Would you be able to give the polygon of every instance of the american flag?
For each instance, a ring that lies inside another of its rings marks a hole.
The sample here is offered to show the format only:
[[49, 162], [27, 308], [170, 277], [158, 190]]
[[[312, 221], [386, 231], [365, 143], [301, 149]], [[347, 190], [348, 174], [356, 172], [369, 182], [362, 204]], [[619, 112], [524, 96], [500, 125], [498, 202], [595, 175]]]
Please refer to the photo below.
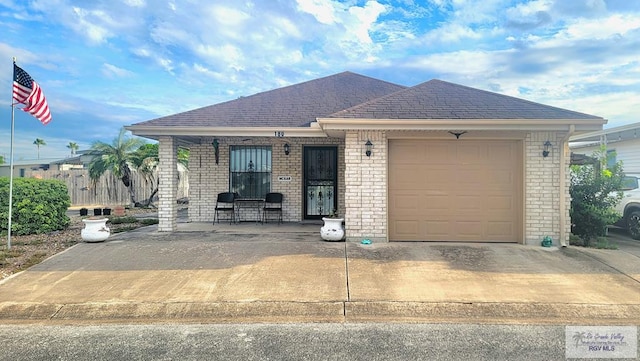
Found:
[[52, 117], [45, 97], [39, 85], [32, 79], [30, 75], [14, 63], [13, 99], [19, 103], [26, 105], [22, 110], [31, 114], [39, 120], [45, 125], [51, 121]]

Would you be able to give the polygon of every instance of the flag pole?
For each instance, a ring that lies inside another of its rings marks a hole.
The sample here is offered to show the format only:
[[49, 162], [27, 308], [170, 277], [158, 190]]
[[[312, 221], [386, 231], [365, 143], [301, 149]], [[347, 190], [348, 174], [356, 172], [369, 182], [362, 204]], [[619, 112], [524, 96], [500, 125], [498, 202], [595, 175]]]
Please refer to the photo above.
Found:
[[[14, 106], [13, 97], [11, 100], [11, 125], [10, 148], [10, 166], [9, 189], [9, 204], [8, 219], [7, 242], [7, 249], [10, 250], [11, 248], [11, 241], [12, 219], [12, 203], [13, 181], [13, 162], [14, 158], [13, 154], [14, 150], [14, 112], [15, 106]], [[16, 57], [13, 57], [13, 64], [15, 68]]]

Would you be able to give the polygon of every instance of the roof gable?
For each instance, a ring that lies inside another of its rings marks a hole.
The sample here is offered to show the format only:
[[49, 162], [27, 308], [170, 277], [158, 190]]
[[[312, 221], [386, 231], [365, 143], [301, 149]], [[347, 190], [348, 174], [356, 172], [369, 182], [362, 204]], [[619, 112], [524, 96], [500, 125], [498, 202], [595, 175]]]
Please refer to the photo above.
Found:
[[134, 126], [150, 126], [213, 127], [300, 127], [307, 126], [319, 117], [325, 117], [340, 110], [404, 89], [403, 86], [349, 72], [344, 72], [337, 74], [240, 98], [233, 100], [189, 111], [134, 124]]
[[338, 118], [381, 119], [603, 119], [599, 117], [533, 102], [513, 97], [482, 90], [434, 79], [426, 82], [368, 102], [334, 113], [329, 117]]

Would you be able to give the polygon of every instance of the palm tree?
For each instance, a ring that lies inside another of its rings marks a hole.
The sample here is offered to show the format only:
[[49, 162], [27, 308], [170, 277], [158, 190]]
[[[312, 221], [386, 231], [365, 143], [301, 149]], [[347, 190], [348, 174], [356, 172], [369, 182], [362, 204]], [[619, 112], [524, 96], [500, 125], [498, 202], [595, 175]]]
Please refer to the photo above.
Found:
[[42, 146], [46, 145], [46, 143], [43, 139], [37, 138], [36, 139], [33, 143], [33, 144], [37, 146], [38, 152], [38, 159], [40, 158], [39, 155], [40, 146]]
[[108, 170], [121, 180], [126, 187], [128, 188], [132, 204], [135, 204], [135, 190], [131, 183], [131, 164], [134, 152], [146, 143], [142, 138], [134, 138], [126, 136], [126, 129], [122, 128], [118, 136], [109, 144], [98, 141], [93, 143], [89, 152], [94, 157], [88, 166], [90, 179], [95, 182]]
[[71, 150], [71, 156], [75, 155], [77, 150], [79, 149], [79, 148], [78, 144], [73, 142], [68, 142], [70, 143], [66, 146]]
[[[146, 144], [140, 147], [132, 156], [132, 164], [144, 178], [151, 187], [151, 192], [149, 198], [139, 205], [147, 207], [150, 205], [153, 198], [158, 192], [158, 185], [156, 177], [156, 171], [159, 164], [159, 147], [157, 143], [155, 144]], [[186, 168], [188, 167], [189, 150], [182, 148], [178, 148], [177, 161]]]

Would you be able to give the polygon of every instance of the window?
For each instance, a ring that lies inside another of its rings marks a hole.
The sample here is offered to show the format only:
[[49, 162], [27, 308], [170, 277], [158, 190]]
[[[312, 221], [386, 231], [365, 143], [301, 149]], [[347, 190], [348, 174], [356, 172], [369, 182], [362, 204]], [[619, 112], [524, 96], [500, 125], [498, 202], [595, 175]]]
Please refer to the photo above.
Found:
[[617, 155], [615, 149], [613, 150], [607, 150], [606, 153], [607, 164], [607, 168], [611, 168], [614, 167], [617, 162]]
[[264, 198], [270, 190], [272, 165], [271, 160], [272, 151], [271, 146], [231, 146], [230, 157], [230, 191], [237, 193], [240, 198]]
[[624, 178], [623, 176], [622, 190], [625, 191], [636, 189], [638, 188], [638, 178], [634, 176], [625, 176]]

